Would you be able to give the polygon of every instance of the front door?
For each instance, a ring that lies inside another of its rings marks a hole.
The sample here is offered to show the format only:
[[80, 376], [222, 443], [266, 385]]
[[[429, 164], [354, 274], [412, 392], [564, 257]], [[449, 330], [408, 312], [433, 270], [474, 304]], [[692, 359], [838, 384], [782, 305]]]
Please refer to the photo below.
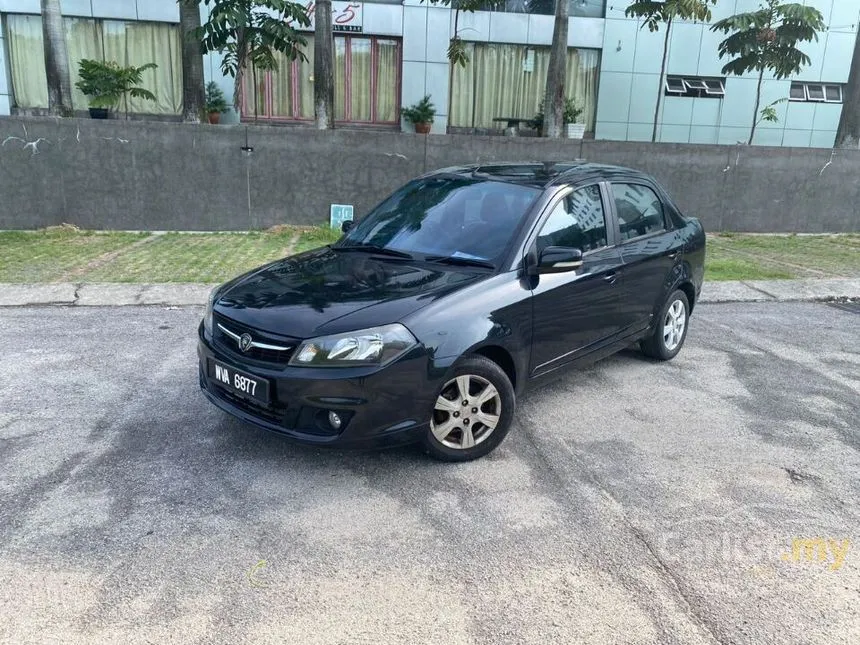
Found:
[[682, 262], [683, 238], [680, 233], [668, 226], [664, 205], [656, 192], [650, 187], [644, 184], [613, 182], [611, 192], [613, 196], [620, 234], [619, 246], [624, 268], [624, 307], [622, 324], [625, 330], [632, 332], [647, 327], [652, 316], [668, 295], [667, 290], [674, 281], [674, 269]]
[[532, 290], [533, 332], [531, 372], [536, 375], [551, 371], [588, 353], [619, 331], [617, 312], [619, 305], [621, 256], [614, 244], [614, 237], [608, 229], [603, 193], [598, 183], [571, 191], [559, 199], [542, 225], [535, 242], [537, 255], [548, 246], [579, 248], [583, 253], [583, 265], [575, 271], [537, 276]]

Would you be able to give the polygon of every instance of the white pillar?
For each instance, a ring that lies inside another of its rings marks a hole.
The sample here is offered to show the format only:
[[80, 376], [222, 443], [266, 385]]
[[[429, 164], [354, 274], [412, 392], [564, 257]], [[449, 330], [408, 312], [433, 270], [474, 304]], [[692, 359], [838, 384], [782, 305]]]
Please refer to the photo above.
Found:
[[4, 37], [5, 32], [4, 28], [2, 15], [0, 15], [0, 115], [9, 115], [11, 103], [11, 79], [9, 75], [9, 65], [6, 59], [6, 43]]

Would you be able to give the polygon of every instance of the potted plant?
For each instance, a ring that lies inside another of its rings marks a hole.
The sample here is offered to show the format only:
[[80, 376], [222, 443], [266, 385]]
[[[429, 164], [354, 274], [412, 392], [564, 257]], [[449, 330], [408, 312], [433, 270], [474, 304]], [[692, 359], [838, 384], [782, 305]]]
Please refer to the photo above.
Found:
[[582, 108], [577, 107], [573, 99], [566, 98], [564, 104], [563, 121], [565, 125], [565, 130], [567, 138], [576, 139], [583, 139], [585, 130], [585, 124], [576, 122], [583, 112]]
[[228, 108], [223, 92], [216, 82], [210, 81], [206, 86], [206, 111], [208, 115], [209, 124], [219, 124], [221, 114]]
[[[578, 139], [582, 139], [585, 131], [585, 125], [580, 123], [575, 123], [584, 110], [577, 107], [573, 99], [566, 98], [564, 103], [563, 120], [565, 127], [565, 133], [567, 138]], [[538, 112], [535, 116], [528, 124], [540, 133], [543, 129], [544, 118], [543, 103], [542, 101], [539, 106]]]
[[430, 95], [425, 95], [419, 102], [410, 107], [402, 108], [401, 112], [405, 120], [414, 124], [415, 132], [421, 134], [429, 134], [436, 112], [434, 105], [430, 102]]
[[[148, 100], [156, 100], [155, 94], [138, 86], [142, 81], [142, 72], [158, 67], [153, 62], [139, 67], [121, 67], [117, 62], [82, 59], [79, 65], [79, 74], [80, 80], [76, 82], [76, 87], [89, 98], [89, 109], [91, 117], [95, 119], [107, 119], [110, 110], [117, 107], [123, 99], [130, 97]], [[128, 116], [127, 101], [126, 103], [126, 119]]]

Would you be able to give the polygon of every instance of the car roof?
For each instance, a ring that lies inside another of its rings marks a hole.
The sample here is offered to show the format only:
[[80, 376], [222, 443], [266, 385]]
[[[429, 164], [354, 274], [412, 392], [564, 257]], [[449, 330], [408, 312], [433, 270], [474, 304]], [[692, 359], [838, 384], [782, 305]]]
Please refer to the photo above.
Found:
[[525, 162], [511, 162], [457, 166], [440, 169], [426, 174], [425, 177], [440, 175], [455, 175], [478, 179], [488, 179], [508, 183], [519, 184], [542, 188], [565, 183], [571, 183], [595, 178], [624, 177], [651, 180], [650, 176], [640, 171], [624, 167], [580, 161], [529, 161]]

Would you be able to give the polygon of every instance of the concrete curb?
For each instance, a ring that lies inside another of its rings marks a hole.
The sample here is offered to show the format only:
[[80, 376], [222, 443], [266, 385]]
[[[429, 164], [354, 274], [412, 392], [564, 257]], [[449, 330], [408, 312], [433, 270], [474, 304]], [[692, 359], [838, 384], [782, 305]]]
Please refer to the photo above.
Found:
[[[199, 306], [205, 304], [210, 290], [216, 285], [206, 284], [129, 284], [107, 283], [10, 284], [0, 284], [0, 306], [42, 306], [55, 305], [78, 306], [124, 306], [139, 305], [174, 306]], [[860, 279], [804, 279], [796, 280], [706, 282], [699, 303], [766, 302], [816, 302], [838, 300], [860, 299]]]
[[715, 282], [705, 282], [700, 300], [701, 303], [753, 302], [817, 302], [839, 300], [860, 299], [860, 279], [797, 279], [795, 280], [770, 280]]
[[88, 283], [82, 284], [60, 283], [58, 284], [0, 284], [0, 306], [56, 305], [77, 306], [118, 306], [141, 305], [184, 306], [205, 304], [210, 290], [216, 285], [206, 284], [142, 284]]

